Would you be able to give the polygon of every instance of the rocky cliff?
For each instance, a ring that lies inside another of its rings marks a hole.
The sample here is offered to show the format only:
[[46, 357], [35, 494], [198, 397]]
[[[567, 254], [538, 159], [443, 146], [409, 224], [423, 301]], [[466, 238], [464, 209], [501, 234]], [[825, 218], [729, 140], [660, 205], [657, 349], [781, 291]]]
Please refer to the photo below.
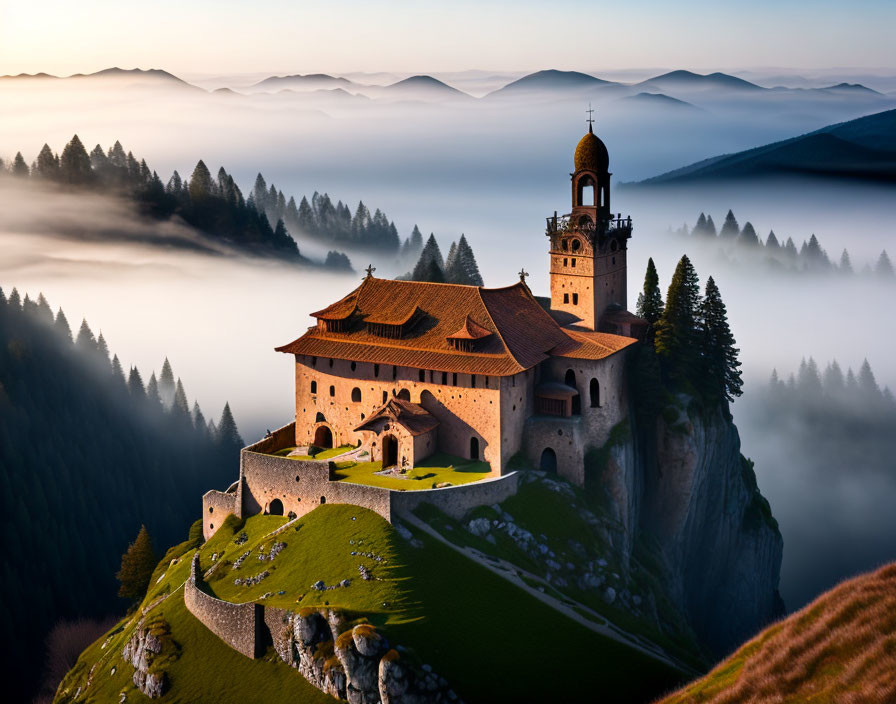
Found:
[[783, 541], [768, 503], [759, 491], [751, 463], [741, 455], [739, 433], [723, 407], [708, 412], [683, 395], [656, 418], [655, 427], [615, 437], [601, 450], [600, 477], [608, 511], [619, 526], [613, 541], [622, 561], [627, 564], [637, 543], [647, 544], [661, 562], [667, 596], [680, 608], [705, 649], [722, 656], [784, 611], [778, 592]]

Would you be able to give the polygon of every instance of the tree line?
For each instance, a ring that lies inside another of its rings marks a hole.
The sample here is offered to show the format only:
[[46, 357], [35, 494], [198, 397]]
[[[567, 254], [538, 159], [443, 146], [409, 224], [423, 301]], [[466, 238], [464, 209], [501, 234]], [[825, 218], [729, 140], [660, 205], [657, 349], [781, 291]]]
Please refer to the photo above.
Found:
[[206, 419], [197, 402], [190, 403], [183, 384], [167, 360], [146, 384], [136, 366], [125, 371], [117, 355], [111, 354], [101, 333], [95, 336], [85, 320], [74, 335], [61, 308], [55, 315], [43, 295], [34, 300], [13, 290], [7, 298], [0, 289], [0, 481], [3, 487], [0, 526], [4, 540], [4, 559], [0, 575], [0, 637], [17, 645], [6, 654], [7, 664], [16, 675], [7, 679], [7, 696], [18, 702], [31, 697], [41, 674], [43, 640], [56, 621], [84, 617], [102, 617], [115, 610], [120, 555], [143, 523], [162, 546], [179, 541], [199, 514], [201, 495], [210, 488], [224, 488], [237, 470], [242, 441], [228, 404], [215, 422]]
[[801, 362], [796, 372], [783, 377], [774, 369], [768, 383], [761, 391], [762, 411], [757, 420], [765, 429], [798, 448], [795, 455], [807, 457], [808, 465], [818, 474], [848, 471], [852, 473], [877, 472], [896, 482], [893, 459], [896, 455], [896, 401], [889, 387], [879, 385], [866, 358], [855, 373], [851, 367], [844, 372], [837, 360], [832, 360], [822, 370], [812, 357]]
[[882, 280], [896, 282], [896, 273], [886, 249], [882, 251], [873, 265], [868, 263], [858, 270], [854, 266], [847, 249], [843, 249], [839, 259], [832, 259], [821, 245], [814, 233], [798, 247], [790, 236], [783, 241], [771, 230], [764, 241], [758, 236], [753, 225], [748, 221], [741, 227], [730, 208], [721, 227], [717, 232], [712, 216], [701, 212], [694, 227], [689, 229], [685, 223], [676, 231], [680, 236], [693, 238], [705, 244], [714, 244], [727, 250], [747, 255], [759, 255], [771, 269], [817, 273], [835, 273], [848, 276], [859, 275], [876, 277]]
[[[440, 283], [449, 283], [480, 286], [484, 284], [474, 253], [464, 235], [450, 245], [447, 257], [443, 258], [441, 251], [435, 236], [431, 233], [422, 249], [412, 271], [397, 278], [405, 280]], [[415, 226], [415, 236], [420, 234]]]
[[658, 274], [652, 258], [648, 260], [643, 289], [637, 301], [637, 314], [649, 323], [647, 337], [635, 365], [641, 376], [638, 405], [656, 411], [664, 390], [668, 393], [683, 392], [703, 401], [706, 407], [727, 407], [727, 403], [743, 393], [738, 349], [727, 319], [727, 310], [718, 287], [712, 276], [707, 279], [703, 295], [700, 291], [698, 274], [686, 254], [678, 262], [664, 300], [661, 293]]
[[[0, 174], [129, 197], [135, 200], [143, 214], [159, 219], [166, 219], [176, 215], [213, 239], [252, 255], [275, 257], [302, 264], [312, 264], [300, 251], [295, 238], [305, 235], [330, 245], [402, 255], [410, 259], [418, 256], [422, 248], [422, 237], [417, 226], [402, 242], [394, 223], [378, 208], [372, 213], [362, 201], [353, 212], [340, 200], [334, 205], [329, 195], [315, 192], [310, 200], [303, 196], [298, 204], [259, 174], [247, 198], [222, 166], [214, 177], [203, 160], [198, 161], [189, 178], [184, 178], [175, 170], [166, 183], [142, 160], [123, 148], [119, 141], [106, 150], [97, 144], [89, 153], [76, 134], [58, 155], [45, 143], [30, 167], [20, 152], [7, 164], [0, 158]], [[328, 251], [324, 265], [333, 269], [351, 270], [351, 263], [347, 255], [338, 249]]]

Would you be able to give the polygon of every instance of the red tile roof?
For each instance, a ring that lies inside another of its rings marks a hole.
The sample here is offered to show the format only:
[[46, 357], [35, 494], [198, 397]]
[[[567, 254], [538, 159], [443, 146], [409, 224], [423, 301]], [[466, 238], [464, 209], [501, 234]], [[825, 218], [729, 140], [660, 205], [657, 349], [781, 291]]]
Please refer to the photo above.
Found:
[[[584, 333], [560, 327], [539, 304], [523, 282], [497, 289], [461, 285], [404, 281], [367, 277], [359, 287], [340, 300], [313, 316], [342, 320], [356, 313], [343, 332], [323, 330], [316, 326], [294, 341], [275, 349], [286, 353], [410, 367], [440, 371], [501, 376], [513, 375], [530, 368], [554, 355], [592, 359], [603, 358], [633, 343], [634, 339], [602, 333]], [[468, 320], [488, 335], [481, 338], [474, 353], [454, 349], [448, 340], [454, 333], [467, 327]], [[419, 308], [419, 312], [401, 339], [384, 338], [367, 330], [367, 321], [398, 324]]]
[[420, 435], [430, 431], [439, 425], [439, 421], [420, 405], [394, 397], [392, 397], [368, 418], [355, 427], [355, 431], [367, 429], [376, 421], [386, 419], [401, 425], [413, 436]]

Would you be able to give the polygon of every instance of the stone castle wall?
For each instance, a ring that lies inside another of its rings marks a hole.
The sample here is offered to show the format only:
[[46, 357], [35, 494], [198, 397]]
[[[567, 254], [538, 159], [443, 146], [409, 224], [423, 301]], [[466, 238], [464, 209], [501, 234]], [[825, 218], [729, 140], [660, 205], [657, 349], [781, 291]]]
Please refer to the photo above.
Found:
[[437, 489], [397, 492], [391, 492], [391, 512], [394, 517], [412, 511], [424, 503], [432, 505], [453, 518], [460, 519], [472, 508], [502, 502], [517, 492], [519, 476], [517, 471], [505, 475], [467, 484]]
[[272, 503], [275, 499], [281, 502], [283, 508], [276, 511], [286, 515], [291, 512], [299, 516], [304, 515], [323, 503], [348, 503], [375, 511], [387, 520], [391, 520], [389, 489], [380, 488], [330, 480], [331, 472], [329, 461], [297, 460], [259, 453], [247, 448], [241, 452], [242, 500], [243, 516], [271, 512]]
[[199, 552], [194, 555], [191, 565], [190, 576], [184, 586], [184, 601], [187, 609], [219, 638], [233, 648], [247, 657], [256, 658], [260, 653], [262, 614], [264, 607], [256, 603], [235, 604], [220, 600], [204, 592], [200, 587], [201, 579], [199, 572]]
[[239, 504], [239, 496], [237, 492], [223, 492], [215, 490], [211, 490], [202, 497], [203, 538], [208, 540], [218, 527], [223, 524], [228, 515], [240, 515]]

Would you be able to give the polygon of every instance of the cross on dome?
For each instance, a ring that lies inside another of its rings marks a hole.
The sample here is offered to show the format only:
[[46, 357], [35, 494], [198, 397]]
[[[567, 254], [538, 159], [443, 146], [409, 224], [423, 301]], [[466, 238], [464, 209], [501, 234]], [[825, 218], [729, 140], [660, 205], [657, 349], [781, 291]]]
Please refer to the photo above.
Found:
[[373, 274], [373, 273], [377, 269], [370, 264], [369, 264], [367, 268], [366, 267], [367, 278], [371, 278]]
[[589, 101], [589, 109], [585, 111], [589, 116], [586, 120], [589, 126], [589, 132], [593, 132], [592, 126], [594, 122], [593, 115], [594, 111]]

